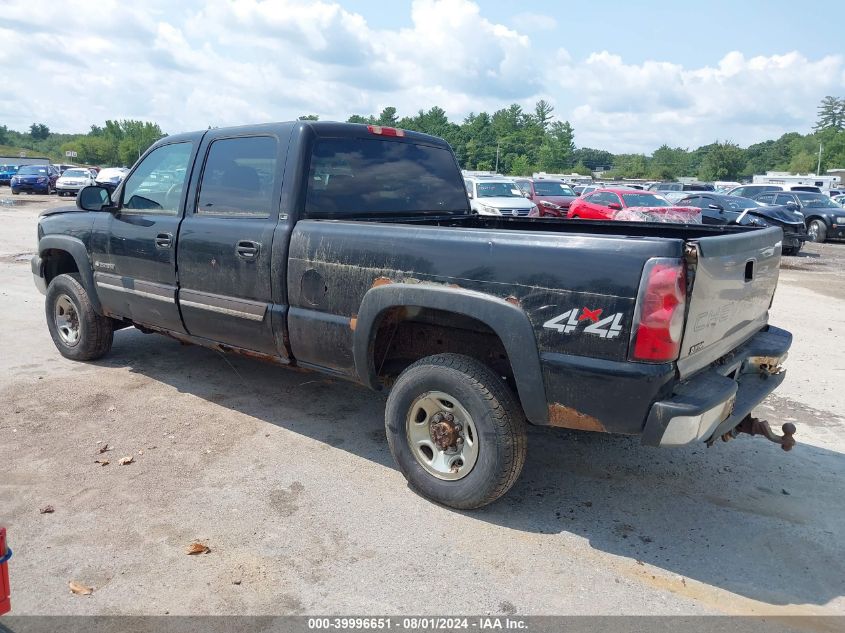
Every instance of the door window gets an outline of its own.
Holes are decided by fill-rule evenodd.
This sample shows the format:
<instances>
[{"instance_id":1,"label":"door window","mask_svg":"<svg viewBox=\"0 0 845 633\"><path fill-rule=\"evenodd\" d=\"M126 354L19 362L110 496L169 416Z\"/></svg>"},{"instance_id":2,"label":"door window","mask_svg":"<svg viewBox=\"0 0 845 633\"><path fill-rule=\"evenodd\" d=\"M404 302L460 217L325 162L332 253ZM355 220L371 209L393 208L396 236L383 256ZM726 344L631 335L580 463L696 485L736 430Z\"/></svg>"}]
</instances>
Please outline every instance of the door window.
<instances>
[{"instance_id":1,"label":"door window","mask_svg":"<svg viewBox=\"0 0 845 633\"><path fill-rule=\"evenodd\" d=\"M794 202L794 197L789 194L778 194L775 196L774 203L777 204L784 205L790 202Z\"/></svg>"},{"instance_id":2,"label":"door window","mask_svg":"<svg viewBox=\"0 0 845 633\"><path fill-rule=\"evenodd\" d=\"M274 184L277 172L277 140L273 137L261 136L223 139L213 141L210 146L203 172L196 212L205 215L265 218L270 216L273 205Z\"/></svg>"},{"instance_id":3,"label":"door window","mask_svg":"<svg viewBox=\"0 0 845 633\"><path fill-rule=\"evenodd\" d=\"M148 154L127 180L123 192L123 209L156 214L176 215L184 186L193 144L185 142L169 144L159 147Z\"/></svg>"}]
</instances>

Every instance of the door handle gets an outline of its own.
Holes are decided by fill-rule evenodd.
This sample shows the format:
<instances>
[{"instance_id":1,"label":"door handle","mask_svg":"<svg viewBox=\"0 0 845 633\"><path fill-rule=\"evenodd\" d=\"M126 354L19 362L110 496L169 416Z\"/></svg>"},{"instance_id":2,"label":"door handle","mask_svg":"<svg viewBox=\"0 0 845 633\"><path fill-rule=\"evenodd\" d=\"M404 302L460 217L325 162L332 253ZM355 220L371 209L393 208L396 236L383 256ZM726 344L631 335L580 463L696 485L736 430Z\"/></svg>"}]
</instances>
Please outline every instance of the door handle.
<instances>
[{"instance_id":1,"label":"door handle","mask_svg":"<svg viewBox=\"0 0 845 633\"><path fill-rule=\"evenodd\" d=\"M237 242L236 249L236 254L243 259L250 260L255 260L259 255L261 244L256 242L248 240L241 240Z\"/></svg>"},{"instance_id":2,"label":"door handle","mask_svg":"<svg viewBox=\"0 0 845 633\"><path fill-rule=\"evenodd\" d=\"M166 249L171 248L173 239L172 234L168 233L159 233L155 239L155 243L157 248Z\"/></svg>"}]
</instances>

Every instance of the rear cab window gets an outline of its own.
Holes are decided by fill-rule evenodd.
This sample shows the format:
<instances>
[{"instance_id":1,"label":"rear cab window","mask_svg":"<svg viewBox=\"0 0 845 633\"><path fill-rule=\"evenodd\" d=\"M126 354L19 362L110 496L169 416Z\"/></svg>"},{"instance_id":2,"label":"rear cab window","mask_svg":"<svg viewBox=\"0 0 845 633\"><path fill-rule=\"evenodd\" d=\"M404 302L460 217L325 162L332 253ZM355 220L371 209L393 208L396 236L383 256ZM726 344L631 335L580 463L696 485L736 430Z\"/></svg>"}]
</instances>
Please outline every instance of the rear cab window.
<instances>
[{"instance_id":1,"label":"rear cab window","mask_svg":"<svg viewBox=\"0 0 845 633\"><path fill-rule=\"evenodd\" d=\"M273 205L274 182L277 172L277 141L275 137L264 136L216 139L210 144L202 176L196 214L214 216L268 218Z\"/></svg>"},{"instance_id":2,"label":"rear cab window","mask_svg":"<svg viewBox=\"0 0 845 633\"><path fill-rule=\"evenodd\" d=\"M310 160L305 205L305 216L310 218L379 217L417 215L465 215L469 213L465 184L453 155L447 148L406 141L348 137L350 138L320 138L315 141Z\"/></svg>"}]
</instances>

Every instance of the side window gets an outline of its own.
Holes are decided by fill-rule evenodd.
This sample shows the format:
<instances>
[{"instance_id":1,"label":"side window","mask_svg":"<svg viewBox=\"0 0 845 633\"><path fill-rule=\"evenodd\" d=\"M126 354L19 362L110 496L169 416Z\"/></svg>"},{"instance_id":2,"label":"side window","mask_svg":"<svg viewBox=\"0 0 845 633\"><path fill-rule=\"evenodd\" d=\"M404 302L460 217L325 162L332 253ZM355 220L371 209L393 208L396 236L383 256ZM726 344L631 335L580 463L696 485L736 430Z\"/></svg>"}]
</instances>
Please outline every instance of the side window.
<instances>
[{"instance_id":1,"label":"side window","mask_svg":"<svg viewBox=\"0 0 845 633\"><path fill-rule=\"evenodd\" d=\"M215 140L210 145L202 175L196 213L206 215L266 218L270 216L273 205L274 184L277 173L277 140L273 137L259 136Z\"/></svg>"},{"instance_id":2,"label":"side window","mask_svg":"<svg viewBox=\"0 0 845 633\"><path fill-rule=\"evenodd\" d=\"M154 150L147 156L126 181L123 191L123 209L143 211L147 213L176 215L185 181L193 144L185 142L165 145Z\"/></svg>"},{"instance_id":3,"label":"side window","mask_svg":"<svg viewBox=\"0 0 845 633\"><path fill-rule=\"evenodd\" d=\"M758 195L755 199L758 201L768 204L772 204L775 196L775 194L769 193Z\"/></svg>"},{"instance_id":4,"label":"side window","mask_svg":"<svg viewBox=\"0 0 845 633\"><path fill-rule=\"evenodd\" d=\"M701 196L694 196L683 199L676 203L679 206L688 206L700 208L703 208L707 206L704 200Z\"/></svg>"},{"instance_id":5,"label":"side window","mask_svg":"<svg viewBox=\"0 0 845 633\"><path fill-rule=\"evenodd\" d=\"M522 194L531 194L531 186L529 182L525 181L516 181L517 186L520 190Z\"/></svg>"},{"instance_id":6,"label":"side window","mask_svg":"<svg viewBox=\"0 0 845 633\"><path fill-rule=\"evenodd\" d=\"M793 202L794 200L792 196L788 194L782 194L776 194L774 200L775 204L785 205L789 202Z\"/></svg>"},{"instance_id":7,"label":"side window","mask_svg":"<svg viewBox=\"0 0 845 633\"><path fill-rule=\"evenodd\" d=\"M619 196L617 194L613 193L607 193L606 196L607 204L608 204L614 203L622 205L621 200Z\"/></svg>"}]
</instances>

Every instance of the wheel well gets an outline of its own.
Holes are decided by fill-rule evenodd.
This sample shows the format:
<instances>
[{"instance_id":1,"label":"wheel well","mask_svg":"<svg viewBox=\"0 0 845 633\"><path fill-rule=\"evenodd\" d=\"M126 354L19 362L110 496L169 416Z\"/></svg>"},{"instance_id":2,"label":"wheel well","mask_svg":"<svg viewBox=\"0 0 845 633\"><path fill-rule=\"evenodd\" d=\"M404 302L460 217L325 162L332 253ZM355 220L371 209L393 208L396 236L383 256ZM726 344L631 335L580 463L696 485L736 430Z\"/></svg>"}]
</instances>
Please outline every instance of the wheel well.
<instances>
[{"instance_id":1,"label":"wheel well","mask_svg":"<svg viewBox=\"0 0 845 633\"><path fill-rule=\"evenodd\" d=\"M376 374L383 383L390 384L408 366L420 359L432 355L447 352L461 354L477 359L505 378L516 394L511 364L501 339L491 328L479 320L461 314L435 309L405 306L391 309L382 314L376 325L376 333L371 350L371 357Z\"/></svg>"},{"instance_id":2,"label":"wheel well","mask_svg":"<svg viewBox=\"0 0 845 633\"><path fill-rule=\"evenodd\" d=\"M42 256L44 263L44 274L45 282L49 285L50 281L58 275L69 273L79 272L78 267L73 257L67 251L51 249L44 252Z\"/></svg>"}]
</instances>

